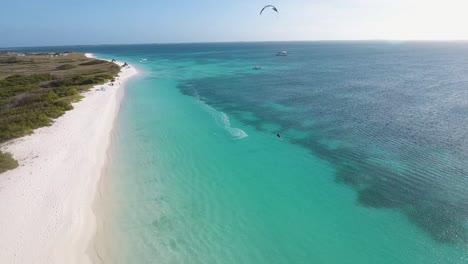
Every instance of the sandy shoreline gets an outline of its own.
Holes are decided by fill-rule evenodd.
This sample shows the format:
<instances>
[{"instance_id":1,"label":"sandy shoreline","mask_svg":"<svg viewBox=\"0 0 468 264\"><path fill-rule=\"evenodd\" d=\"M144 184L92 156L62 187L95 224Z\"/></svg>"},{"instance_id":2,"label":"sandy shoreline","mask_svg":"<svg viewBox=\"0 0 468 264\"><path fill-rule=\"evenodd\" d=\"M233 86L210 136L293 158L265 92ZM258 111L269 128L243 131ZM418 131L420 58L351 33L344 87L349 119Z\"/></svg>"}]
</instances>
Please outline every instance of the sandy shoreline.
<instances>
[{"instance_id":1,"label":"sandy shoreline","mask_svg":"<svg viewBox=\"0 0 468 264\"><path fill-rule=\"evenodd\" d=\"M92 209L101 174L105 164L107 152L110 142L110 135L123 93L124 82L138 73L135 67L123 68L114 86L98 85L97 87L105 87L106 91L96 91L96 87L83 94L85 98L72 106L75 108L54 121L52 126L37 129L32 135L10 141L0 147L2 151L9 152L19 161L20 167L0 175L0 263L92 263L91 258L88 254L89 245L96 231L96 221Z\"/></svg>"}]
</instances>

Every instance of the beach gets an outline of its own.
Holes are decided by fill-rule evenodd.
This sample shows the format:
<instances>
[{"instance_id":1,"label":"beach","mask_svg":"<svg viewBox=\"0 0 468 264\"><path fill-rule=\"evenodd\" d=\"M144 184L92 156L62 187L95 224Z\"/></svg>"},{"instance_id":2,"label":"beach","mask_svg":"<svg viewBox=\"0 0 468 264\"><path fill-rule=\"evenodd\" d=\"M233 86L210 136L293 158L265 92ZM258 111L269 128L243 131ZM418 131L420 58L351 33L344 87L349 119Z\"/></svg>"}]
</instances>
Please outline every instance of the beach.
<instances>
[{"instance_id":1,"label":"beach","mask_svg":"<svg viewBox=\"0 0 468 264\"><path fill-rule=\"evenodd\" d=\"M133 67L122 69L113 86L108 83L96 86L83 94L84 98L73 105L74 109L55 120L51 126L37 129L32 135L10 141L0 147L2 151L11 153L19 163L19 167L0 175L0 263L91 263L88 250L96 229L96 222L92 208L101 174L106 162L106 155L110 142L110 136L123 94L125 82L139 72ZM122 61L116 64L123 65Z\"/></svg>"}]
</instances>

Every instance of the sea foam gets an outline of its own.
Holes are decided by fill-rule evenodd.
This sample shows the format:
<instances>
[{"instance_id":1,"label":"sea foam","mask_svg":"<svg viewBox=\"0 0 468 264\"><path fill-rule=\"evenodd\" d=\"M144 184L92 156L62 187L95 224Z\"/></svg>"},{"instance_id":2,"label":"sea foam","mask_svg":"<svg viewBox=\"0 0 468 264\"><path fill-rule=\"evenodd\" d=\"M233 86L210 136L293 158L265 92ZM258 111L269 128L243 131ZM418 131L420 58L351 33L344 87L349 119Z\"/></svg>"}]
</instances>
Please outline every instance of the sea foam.
<instances>
[{"instance_id":1,"label":"sea foam","mask_svg":"<svg viewBox=\"0 0 468 264\"><path fill-rule=\"evenodd\" d=\"M246 132L239 128L235 128L231 126L231 122L229 117L227 114L212 107L200 100L199 101L210 114L214 119L216 123L222 127L236 140L242 139L249 136Z\"/></svg>"}]
</instances>

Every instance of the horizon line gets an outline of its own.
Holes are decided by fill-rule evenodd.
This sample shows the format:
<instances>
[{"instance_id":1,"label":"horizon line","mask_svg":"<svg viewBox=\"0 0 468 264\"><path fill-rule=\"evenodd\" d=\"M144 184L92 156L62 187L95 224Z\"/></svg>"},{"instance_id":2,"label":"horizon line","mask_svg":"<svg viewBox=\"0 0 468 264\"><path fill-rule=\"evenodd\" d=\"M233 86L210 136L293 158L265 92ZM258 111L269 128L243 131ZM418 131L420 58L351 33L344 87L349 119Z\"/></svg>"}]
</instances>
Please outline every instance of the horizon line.
<instances>
[{"instance_id":1,"label":"horizon line","mask_svg":"<svg viewBox=\"0 0 468 264\"><path fill-rule=\"evenodd\" d=\"M166 45L189 44L212 44L245 43L259 43L292 42L468 42L468 39L348 39L350 40L342 39L322 39L320 40L281 40L249 41L251 40L243 41L208 41L166 42L154 42L132 43L123 43L113 44L109 43L95 44L63 44L57 45L53 44L51 45L29 46L27 45L23 46L19 46L1 47L0 45L0 50L12 49L19 48L29 48L68 47L72 47L113 46L120 46L143 45Z\"/></svg>"}]
</instances>

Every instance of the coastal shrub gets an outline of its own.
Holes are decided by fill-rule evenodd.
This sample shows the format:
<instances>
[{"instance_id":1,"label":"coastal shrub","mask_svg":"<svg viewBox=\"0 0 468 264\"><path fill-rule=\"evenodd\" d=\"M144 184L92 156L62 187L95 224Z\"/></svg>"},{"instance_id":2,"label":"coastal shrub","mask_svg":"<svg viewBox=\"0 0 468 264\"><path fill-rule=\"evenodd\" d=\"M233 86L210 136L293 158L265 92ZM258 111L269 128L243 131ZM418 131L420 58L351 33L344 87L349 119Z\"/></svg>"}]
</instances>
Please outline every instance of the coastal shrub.
<instances>
[{"instance_id":1,"label":"coastal shrub","mask_svg":"<svg viewBox=\"0 0 468 264\"><path fill-rule=\"evenodd\" d=\"M114 64L99 60L93 60L82 63L85 65L101 65L103 66L90 67L84 72L77 74L73 69L78 67L71 63L77 63L82 58L74 59L65 59L58 61L55 59L43 58L33 61L36 55L29 59L27 54L21 61L15 62L11 61L12 64L17 63L23 63L29 61L34 64L33 73L26 74L28 69L25 69L24 74L14 74L18 67L12 67L8 64L2 64L2 72L8 72L8 67L11 67L11 75L3 79L0 79L0 143L16 138L24 136L32 133L34 129L52 124L53 120L59 117L69 110L73 109L72 102L79 101L82 97L79 92L87 90L94 85L101 84L113 79L115 75L119 73L120 67ZM14 164L14 159L7 155L0 158L8 160L8 164ZM51 69L61 70L60 75L56 75L50 74ZM2 57L0 63L3 62L9 57Z\"/></svg>"},{"instance_id":2,"label":"coastal shrub","mask_svg":"<svg viewBox=\"0 0 468 264\"><path fill-rule=\"evenodd\" d=\"M10 86L2 86L0 83L0 99L8 98L16 95L30 91L36 89L38 89L38 87L34 85L30 85Z\"/></svg>"},{"instance_id":3,"label":"coastal shrub","mask_svg":"<svg viewBox=\"0 0 468 264\"><path fill-rule=\"evenodd\" d=\"M70 102L64 101L56 101L55 103L54 101L54 106L55 106L62 110L62 111L66 111L71 110L73 109L72 104L71 106Z\"/></svg>"},{"instance_id":4,"label":"coastal shrub","mask_svg":"<svg viewBox=\"0 0 468 264\"><path fill-rule=\"evenodd\" d=\"M0 81L0 98L5 98L36 89L40 88L40 83L50 81L55 79L55 77L47 72L43 74L23 75L12 75Z\"/></svg>"},{"instance_id":5,"label":"coastal shrub","mask_svg":"<svg viewBox=\"0 0 468 264\"><path fill-rule=\"evenodd\" d=\"M0 63L4 63L9 64L17 63L18 61L18 59L17 58L12 56L13 57L9 57L5 59L0 60Z\"/></svg>"},{"instance_id":6,"label":"coastal shrub","mask_svg":"<svg viewBox=\"0 0 468 264\"><path fill-rule=\"evenodd\" d=\"M12 108L0 109L0 142L30 134L33 129L52 124L52 119L58 118L67 111L73 109L71 102L77 99L77 90L74 88L69 88L69 94L74 94L71 96L65 96L61 97L54 91L49 91L45 94L33 94L26 97L19 102L16 107Z\"/></svg>"},{"instance_id":7,"label":"coastal shrub","mask_svg":"<svg viewBox=\"0 0 468 264\"><path fill-rule=\"evenodd\" d=\"M2 173L6 171L14 169L19 166L18 162L17 161L13 159L12 155L10 153L6 153L0 152L0 173Z\"/></svg>"},{"instance_id":8,"label":"coastal shrub","mask_svg":"<svg viewBox=\"0 0 468 264\"><path fill-rule=\"evenodd\" d=\"M23 136L28 135L32 132L32 130L37 128L50 125L52 123L52 119L60 116L68 110L72 109L72 106L66 102L55 102L54 104L48 105L36 106L36 108L24 109L20 111L15 111L12 113L8 113L8 116L4 116L0 117L0 142L4 142L11 139Z\"/></svg>"},{"instance_id":9,"label":"coastal shrub","mask_svg":"<svg viewBox=\"0 0 468 264\"><path fill-rule=\"evenodd\" d=\"M76 95L72 96L66 98L66 100L70 103L72 103L81 101L81 100L85 97L79 94ZM73 109L73 107L71 104L71 109Z\"/></svg>"},{"instance_id":10,"label":"coastal shrub","mask_svg":"<svg viewBox=\"0 0 468 264\"><path fill-rule=\"evenodd\" d=\"M100 60L92 60L84 63L78 64L81 66L85 66L94 65L106 63L106 61Z\"/></svg>"},{"instance_id":11,"label":"coastal shrub","mask_svg":"<svg viewBox=\"0 0 468 264\"><path fill-rule=\"evenodd\" d=\"M0 128L0 142L3 142L7 140L27 135L31 133L31 128L28 127L25 122L22 124L11 123L4 126L2 125Z\"/></svg>"},{"instance_id":12,"label":"coastal shrub","mask_svg":"<svg viewBox=\"0 0 468 264\"><path fill-rule=\"evenodd\" d=\"M78 94L78 90L75 88L70 88L69 90L68 88L65 95L68 96L73 96Z\"/></svg>"},{"instance_id":13,"label":"coastal shrub","mask_svg":"<svg viewBox=\"0 0 468 264\"><path fill-rule=\"evenodd\" d=\"M31 94L27 95L23 98L17 101L15 106L18 107L30 105L35 103L44 101L44 99L45 95L41 94Z\"/></svg>"},{"instance_id":14,"label":"coastal shrub","mask_svg":"<svg viewBox=\"0 0 468 264\"><path fill-rule=\"evenodd\" d=\"M55 107L49 107L44 109L43 112L46 116L52 119L54 119L60 117L65 111L63 110L59 107L53 106Z\"/></svg>"},{"instance_id":15,"label":"coastal shrub","mask_svg":"<svg viewBox=\"0 0 468 264\"><path fill-rule=\"evenodd\" d=\"M77 74L72 77L63 79L55 80L51 82L46 86L44 87L51 87L72 86L86 86L91 85L100 84L112 79L113 77L112 75L106 74L91 75L81 74Z\"/></svg>"},{"instance_id":16,"label":"coastal shrub","mask_svg":"<svg viewBox=\"0 0 468 264\"><path fill-rule=\"evenodd\" d=\"M2 80L6 82L6 85L19 85L30 84L34 84L38 83L42 81L47 81L55 79L55 78L52 74L48 73L39 73L41 74L23 75L16 74L8 77Z\"/></svg>"},{"instance_id":17,"label":"coastal shrub","mask_svg":"<svg viewBox=\"0 0 468 264\"><path fill-rule=\"evenodd\" d=\"M64 97L73 96L78 94L78 92L77 88L73 87L65 87L67 86L63 87L55 88L54 91L59 97Z\"/></svg>"},{"instance_id":18,"label":"coastal shrub","mask_svg":"<svg viewBox=\"0 0 468 264\"><path fill-rule=\"evenodd\" d=\"M56 69L59 70L69 70L75 68L77 68L77 66L72 64L65 64L60 66Z\"/></svg>"},{"instance_id":19,"label":"coastal shrub","mask_svg":"<svg viewBox=\"0 0 468 264\"><path fill-rule=\"evenodd\" d=\"M112 63L110 67L110 70L117 72L116 73L120 72L121 69L119 65ZM118 77L118 75L115 76Z\"/></svg>"},{"instance_id":20,"label":"coastal shrub","mask_svg":"<svg viewBox=\"0 0 468 264\"><path fill-rule=\"evenodd\" d=\"M64 80L55 80L50 82L45 85L43 85L44 88L59 87L66 85L67 85Z\"/></svg>"},{"instance_id":21,"label":"coastal shrub","mask_svg":"<svg viewBox=\"0 0 468 264\"><path fill-rule=\"evenodd\" d=\"M49 91L45 97L48 102L52 102L58 100L59 98L59 96L53 91Z\"/></svg>"}]
</instances>

